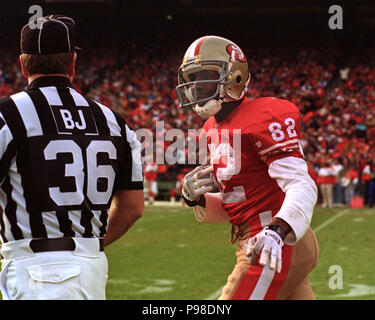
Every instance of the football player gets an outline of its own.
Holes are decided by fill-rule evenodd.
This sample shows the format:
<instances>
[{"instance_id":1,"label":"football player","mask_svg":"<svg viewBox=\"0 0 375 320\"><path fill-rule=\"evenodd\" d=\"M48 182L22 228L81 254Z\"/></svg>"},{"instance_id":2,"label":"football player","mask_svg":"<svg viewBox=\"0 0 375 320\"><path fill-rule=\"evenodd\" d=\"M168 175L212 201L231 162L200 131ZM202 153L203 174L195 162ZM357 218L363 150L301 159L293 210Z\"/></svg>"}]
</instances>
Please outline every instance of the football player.
<instances>
[{"instance_id":1,"label":"football player","mask_svg":"<svg viewBox=\"0 0 375 320\"><path fill-rule=\"evenodd\" d=\"M205 36L194 41L188 48L178 71L178 85L176 89L182 108L192 108L201 118L206 119L200 138L207 141L210 163L196 168L185 176L182 191L186 204L193 207L197 221L210 222L228 221L232 224L231 239L233 243L238 240L237 262L223 289L219 299L315 299L309 281L309 273L316 266L319 253L316 237L310 227L314 206L317 200L317 187L309 175L300 142L300 112L294 104L286 100L269 97L250 100L245 96L250 79L247 60L242 50L232 41L216 36ZM212 182L220 192L214 194Z\"/></svg>"},{"instance_id":2,"label":"football player","mask_svg":"<svg viewBox=\"0 0 375 320\"><path fill-rule=\"evenodd\" d=\"M158 170L158 165L152 162L147 164L146 163L144 170L144 176L147 187L148 197L149 204L153 204L156 196L158 192L157 180Z\"/></svg>"}]
</instances>

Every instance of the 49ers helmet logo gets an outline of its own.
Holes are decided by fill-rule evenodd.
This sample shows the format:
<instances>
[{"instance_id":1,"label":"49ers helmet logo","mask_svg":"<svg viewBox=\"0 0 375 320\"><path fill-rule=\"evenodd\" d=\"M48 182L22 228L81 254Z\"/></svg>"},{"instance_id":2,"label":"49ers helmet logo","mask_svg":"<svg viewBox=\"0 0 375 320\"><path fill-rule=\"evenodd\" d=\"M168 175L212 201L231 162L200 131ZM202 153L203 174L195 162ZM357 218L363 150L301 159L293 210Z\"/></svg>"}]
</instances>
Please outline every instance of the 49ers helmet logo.
<instances>
[{"instance_id":1,"label":"49ers helmet logo","mask_svg":"<svg viewBox=\"0 0 375 320\"><path fill-rule=\"evenodd\" d=\"M245 56L241 49L237 46L233 44L228 44L226 47L227 52L231 55L232 59L234 59L238 61L245 62L247 61Z\"/></svg>"}]
</instances>

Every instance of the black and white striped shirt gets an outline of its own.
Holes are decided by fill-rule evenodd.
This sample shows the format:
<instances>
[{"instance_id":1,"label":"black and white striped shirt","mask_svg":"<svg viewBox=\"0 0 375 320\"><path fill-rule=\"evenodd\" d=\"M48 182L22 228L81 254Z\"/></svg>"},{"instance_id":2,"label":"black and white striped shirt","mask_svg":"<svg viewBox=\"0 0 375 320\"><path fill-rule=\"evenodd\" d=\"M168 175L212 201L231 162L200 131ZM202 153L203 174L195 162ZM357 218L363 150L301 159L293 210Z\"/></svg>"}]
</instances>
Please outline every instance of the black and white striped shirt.
<instances>
[{"instance_id":1,"label":"black and white striped shirt","mask_svg":"<svg viewBox=\"0 0 375 320\"><path fill-rule=\"evenodd\" d=\"M103 237L107 231L108 214L113 192L119 189L143 189L143 178L140 151L141 147L134 132L128 126L122 117L100 103L85 98L73 88L67 77L42 77L33 81L27 90L13 95L0 101L0 204L3 209L0 221L0 235L2 242L31 238L86 237Z\"/></svg>"}]
</instances>

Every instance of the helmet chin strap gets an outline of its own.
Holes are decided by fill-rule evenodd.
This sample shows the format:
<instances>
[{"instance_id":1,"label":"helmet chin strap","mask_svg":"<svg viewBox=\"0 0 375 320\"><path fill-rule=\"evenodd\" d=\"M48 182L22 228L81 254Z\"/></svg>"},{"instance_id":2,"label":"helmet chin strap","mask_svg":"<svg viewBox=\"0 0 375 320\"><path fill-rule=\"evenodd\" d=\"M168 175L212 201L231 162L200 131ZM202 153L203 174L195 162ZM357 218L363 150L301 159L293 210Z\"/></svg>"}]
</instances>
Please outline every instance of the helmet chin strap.
<instances>
[{"instance_id":1,"label":"helmet chin strap","mask_svg":"<svg viewBox=\"0 0 375 320\"><path fill-rule=\"evenodd\" d=\"M202 106L199 106L197 103L193 108L193 110L198 114L200 118L205 119L209 118L209 117L214 115L220 111L222 107L222 102L225 101L225 94L224 89L222 84L220 88L219 98L216 100L217 99L212 99L207 102Z\"/></svg>"},{"instance_id":2,"label":"helmet chin strap","mask_svg":"<svg viewBox=\"0 0 375 320\"><path fill-rule=\"evenodd\" d=\"M202 107L197 104L193 107L194 111L203 119L206 119L214 115L220 111L222 107L221 105L223 101L223 99L221 96L218 100L212 99L205 103Z\"/></svg>"}]
</instances>

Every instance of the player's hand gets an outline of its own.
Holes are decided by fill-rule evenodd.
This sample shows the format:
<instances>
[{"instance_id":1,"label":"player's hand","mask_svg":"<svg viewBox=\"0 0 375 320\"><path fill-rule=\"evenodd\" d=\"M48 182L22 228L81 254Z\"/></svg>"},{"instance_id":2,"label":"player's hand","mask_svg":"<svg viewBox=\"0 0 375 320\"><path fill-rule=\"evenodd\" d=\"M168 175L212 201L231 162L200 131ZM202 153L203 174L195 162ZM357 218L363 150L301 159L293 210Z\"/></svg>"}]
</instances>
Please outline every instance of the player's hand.
<instances>
[{"instance_id":1,"label":"player's hand","mask_svg":"<svg viewBox=\"0 0 375 320\"><path fill-rule=\"evenodd\" d=\"M213 190L213 182L214 184L213 178L211 174L213 170L213 165L201 165L196 168L187 174L186 175L183 180L182 194L187 200L192 201L198 200L204 193L208 192Z\"/></svg>"},{"instance_id":2,"label":"player's hand","mask_svg":"<svg viewBox=\"0 0 375 320\"><path fill-rule=\"evenodd\" d=\"M252 265L256 265L260 254L259 264L263 266L269 265L269 268L273 270L276 268L277 273L281 273L282 263L282 248L284 244L280 236L273 230L263 229L262 231L253 237L248 240L248 243L245 243L245 248L248 259Z\"/></svg>"}]
</instances>

